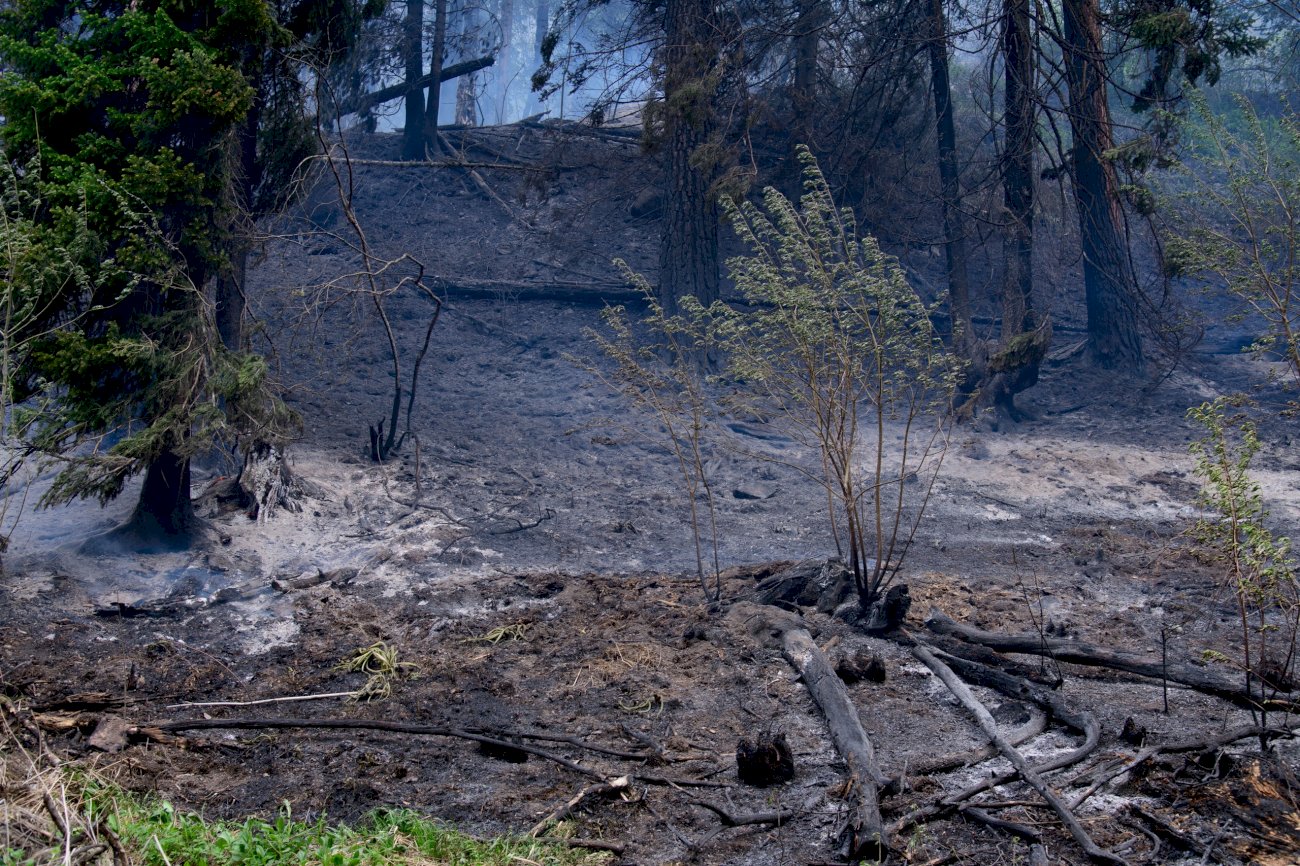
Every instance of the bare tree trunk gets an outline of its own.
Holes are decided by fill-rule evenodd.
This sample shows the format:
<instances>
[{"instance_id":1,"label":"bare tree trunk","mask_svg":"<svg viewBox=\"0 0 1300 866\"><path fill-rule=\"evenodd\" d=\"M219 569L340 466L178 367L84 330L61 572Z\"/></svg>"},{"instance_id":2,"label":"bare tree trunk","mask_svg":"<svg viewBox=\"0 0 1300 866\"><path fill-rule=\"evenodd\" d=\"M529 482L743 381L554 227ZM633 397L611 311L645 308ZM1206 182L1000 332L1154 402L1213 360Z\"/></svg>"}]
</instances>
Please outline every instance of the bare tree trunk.
<instances>
[{"instance_id":1,"label":"bare tree trunk","mask_svg":"<svg viewBox=\"0 0 1300 866\"><path fill-rule=\"evenodd\" d=\"M678 312L680 299L690 295L707 305L719 298L718 249L718 210L712 184L717 168L692 161L698 148L710 139L715 127L712 90L704 81L716 54L716 23L710 0L667 0L664 91L667 183L658 298L669 316Z\"/></svg>"},{"instance_id":2,"label":"bare tree trunk","mask_svg":"<svg viewBox=\"0 0 1300 866\"><path fill-rule=\"evenodd\" d=\"M824 0L798 0L798 16L795 23L794 48L794 67L791 93L793 106L800 128L800 143L812 145L807 139L813 125L811 115L816 99L818 51L825 14Z\"/></svg>"},{"instance_id":3,"label":"bare tree trunk","mask_svg":"<svg viewBox=\"0 0 1300 866\"><path fill-rule=\"evenodd\" d=\"M440 150L440 144L437 132L441 99L441 80L444 67L447 17L447 0L435 0L435 16L431 64L431 82L424 128L428 152L431 157L437 156Z\"/></svg>"},{"instance_id":4,"label":"bare tree trunk","mask_svg":"<svg viewBox=\"0 0 1300 866\"><path fill-rule=\"evenodd\" d=\"M542 47L549 25L550 9L548 0L538 0L535 9L535 29L532 61L536 66L540 67L542 63ZM525 114L530 115L542 110L544 106L536 91L530 88L529 97Z\"/></svg>"},{"instance_id":5,"label":"bare tree trunk","mask_svg":"<svg viewBox=\"0 0 1300 866\"><path fill-rule=\"evenodd\" d=\"M512 67L511 57L514 21L514 0L500 0L499 19L502 36L502 40L498 50L497 77L497 97L495 101L496 123L505 123L509 113L508 101L511 83Z\"/></svg>"},{"instance_id":6,"label":"bare tree trunk","mask_svg":"<svg viewBox=\"0 0 1300 866\"><path fill-rule=\"evenodd\" d=\"M930 0L929 7L931 29L928 50L931 72L931 85L936 125L946 257L954 346L963 357L970 357L974 339L971 327L971 309L966 244L960 215L961 201L960 180L956 152L956 137L951 96L946 18L942 0Z\"/></svg>"},{"instance_id":7,"label":"bare tree trunk","mask_svg":"<svg viewBox=\"0 0 1300 866\"><path fill-rule=\"evenodd\" d=\"M1002 292L1002 325L998 350L990 356L986 402L996 406L1015 421L1024 415L1014 404L1015 395L1035 385L1051 339L1050 321L1040 313L1034 300L1033 257L1035 123L1037 106L1034 79L1034 48L1028 0L1005 0L1001 34L1005 84L1004 97L1005 130L1001 171L1007 225L1003 240L1004 268Z\"/></svg>"},{"instance_id":8,"label":"bare tree trunk","mask_svg":"<svg viewBox=\"0 0 1300 866\"><path fill-rule=\"evenodd\" d=\"M91 553L114 553L123 551L150 552L187 549L202 525L194 510L191 495L191 474L189 458L180 456L174 448L166 448L148 466L137 503L129 519L123 524L104 534L86 539L81 550Z\"/></svg>"},{"instance_id":9,"label":"bare tree trunk","mask_svg":"<svg viewBox=\"0 0 1300 866\"><path fill-rule=\"evenodd\" d=\"M1142 344L1137 323L1137 284L1129 254L1114 165L1104 156L1114 145L1107 95L1098 0L1063 0L1066 75L1069 94L1069 111L1073 140L1071 159L1082 246L1089 352L1094 362L1105 369L1142 367Z\"/></svg>"},{"instance_id":10,"label":"bare tree trunk","mask_svg":"<svg viewBox=\"0 0 1300 866\"><path fill-rule=\"evenodd\" d=\"M1005 82L1005 128L1003 178L1004 204L1008 225L1004 247L1004 271L1002 337L1004 342L1034 328L1038 325L1033 294L1034 162L1036 112L1033 45L1028 0L1005 0L1002 35Z\"/></svg>"},{"instance_id":11,"label":"bare tree trunk","mask_svg":"<svg viewBox=\"0 0 1300 866\"><path fill-rule=\"evenodd\" d=\"M426 112L423 91L419 83L423 75L423 26L424 0L407 0L404 32L405 76L406 87L405 100L405 124L403 144L403 158L409 160L423 160L426 156L425 116Z\"/></svg>"},{"instance_id":12,"label":"bare tree trunk","mask_svg":"<svg viewBox=\"0 0 1300 866\"><path fill-rule=\"evenodd\" d=\"M477 126L480 121L476 101L477 97L476 74L461 76L457 86L455 122L460 125L469 126ZM461 38L462 52L477 36L479 21L476 8L471 6L461 9Z\"/></svg>"}]
</instances>

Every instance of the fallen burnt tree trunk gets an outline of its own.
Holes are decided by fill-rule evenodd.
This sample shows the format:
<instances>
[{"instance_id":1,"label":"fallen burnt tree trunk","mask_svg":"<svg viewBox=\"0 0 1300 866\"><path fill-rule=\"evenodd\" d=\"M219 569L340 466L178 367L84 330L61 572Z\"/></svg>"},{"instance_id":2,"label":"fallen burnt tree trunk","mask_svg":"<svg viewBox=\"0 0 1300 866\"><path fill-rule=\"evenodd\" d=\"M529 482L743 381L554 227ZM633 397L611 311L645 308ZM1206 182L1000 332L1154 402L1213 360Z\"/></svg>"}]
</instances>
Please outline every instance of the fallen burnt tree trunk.
<instances>
[{"instance_id":1,"label":"fallen burnt tree trunk","mask_svg":"<svg viewBox=\"0 0 1300 866\"><path fill-rule=\"evenodd\" d=\"M782 649L786 658L800 673L805 685L827 720L833 744L847 765L851 811L849 821L844 833L848 860L883 859L889 847L879 807L878 790L889 782L879 768L872 745L863 728L857 712L844 686L828 660L805 629L792 627L782 633Z\"/></svg>"},{"instance_id":2,"label":"fallen burnt tree trunk","mask_svg":"<svg viewBox=\"0 0 1300 866\"><path fill-rule=\"evenodd\" d=\"M411 89L405 81L401 83L366 94L339 107L338 114L342 115L361 111L378 104L404 96ZM443 83L494 65L496 58L492 54L442 68L438 82ZM429 73L417 80L416 85L422 89L430 86L433 82L433 75Z\"/></svg>"},{"instance_id":3,"label":"fallen burnt tree trunk","mask_svg":"<svg viewBox=\"0 0 1300 866\"><path fill-rule=\"evenodd\" d=\"M986 631L954 620L937 610L932 610L925 627L938 634L954 636L968 642L1001 651L1050 657L1056 661L1110 669L1180 684L1201 692L1221 698L1248 709L1271 708L1300 709L1300 702L1273 698L1254 687L1247 693L1240 679L1186 663L1151 661L1133 654L1117 652L1079 641L1036 634L1005 634Z\"/></svg>"}]
</instances>

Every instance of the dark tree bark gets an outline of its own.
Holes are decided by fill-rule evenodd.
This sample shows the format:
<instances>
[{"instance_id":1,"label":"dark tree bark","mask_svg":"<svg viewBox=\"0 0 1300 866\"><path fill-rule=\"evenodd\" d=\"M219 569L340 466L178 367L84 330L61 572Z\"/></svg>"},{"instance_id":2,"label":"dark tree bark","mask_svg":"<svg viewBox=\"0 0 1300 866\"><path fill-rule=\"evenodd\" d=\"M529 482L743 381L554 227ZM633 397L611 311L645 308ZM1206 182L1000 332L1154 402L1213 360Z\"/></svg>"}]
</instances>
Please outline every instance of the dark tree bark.
<instances>
[{"instance_id":1,"label":"dark tree bark","mask_svg":"<svg viewBox=\"0 0 1300 866\"><path fill-rule=\"evenodd\" d=\"M514 0L500 0L498 15L502 37L498 52L499 61L496 68L497 94L495 101L495 123L504 124L508 115L508 101L512 70L512 58L511 54L514 22Z\"/></svg>"},{"instance_id":2,"label":"dark tree bark","mask_svg":"<svg viewBox=\"0 0 1300 866\"><path fill-rule=\"evenodd\" d=\"M807 140L813 126L811 113L816 101L816 90L818 66L818 50L825 19L825 0L798 0L798 16L795 23L794 48L794 66L791 92L792 104L800 129L801 143L812 146L812 142Z\"/></svg>"},{"instance_id":3,"label":"dark tree bark","mask_svg":"<svg viewBox=\"0 0 1300 866\"><path fill-rule=\"evenodd\" d=\"M247 306L247 299L244 291L251 240L249 228L254 217L254 194L261 181L261 167L257 152L258 129L261 122L261 107L265 90L259 85L258 95L236 137L240 173L234 182L235 211L231 228L231 248L229 252L229 265L217 274L214 289L214 316L219 336L227 349L237 352L244 348L244 323Z\"/></svg>"},{"instance_id":4,"label":"dark tree bark","mask_svg":"<svg viewBox=\"0 0 1300 866\"><path fill-rule=\"evenodd\" d=\"M948 40L943 0L929 0L930 37L928 46L933 104L935 114L947 272L953 328L954 347L964 357L970 358L975 338L971 328L971 313L967 255L964 232L961 222L961 198L959 169L956 152L956 137L950 86Z\"/></svg>"},{"instance_id":5,"label":"dark tree bark","mask_svg":"<svg viewBox=\"0 0 1300 866\"><path fill-rule=\"evenodd\" d=\"M669 316L678 312L681 298L693 296L706 306L719 298L718 249L718 208L712 184L717 168L696 160L697 149L711 139L715 126L712 86L706 80L717 55L717 25L710 0L666 0L664 61L665 75L664 87L667 184L658 299Z\"/></svg>"},{"instance_id":6,"label":"dark tree bark","mask_svg":"<svg viewBox=\"0 0 1300 866\"><path fill-rule=\"evenodd\" d=\"M459 78L457 87L455 123L464 126L473 127L479 124L477 100L476 75L471 73ZM479 25L479 18L475 7L469 6L461 10L461 46L467 45L476 37Z\"/></svg>"},{"instance_id":7,"label":"dark tree bark","mask_svg":"<svg viewBox=\"0 0 1300 866\"><path fill-rule=\"evenodd\" d=\"M424 0L407 0L404 31L405 81L405 125L403 141L403 158L409 160L421 160L426 158L425 116L426 112L423 90L419 83L423 75L423 38Z\"/></svg>"},{"instance_id":8,"label":"dark tree bark","mask_svg":"<svg viewBox=\"0 0 1300 866\"><path fill-rule=\"evenodd\" d=\"M1070 153L1082 245L1089 352L1094 363L1105 369L1142 367L1142 344L1137 323L1137 282L1129 255L1114 165L1104 156L1114 145L1108 102L1098 0L1063 0L1064 49L1073 145Z\"/></svg>"},{"instance_id":9,"label":"dark tree bark","mask_svg":"<svg viewBox=\"0 0 1300 866\"><path fill-rule=\"evenodd\" d=\"M82 550L89 553L119 553L125 551L141 553L187 549L202 525L194 510L191 495L191 474L189 458L180 456L174 449L169 448L162 451L148 467L138 501L129 519L123 524L104 534L92 537L82 545Z\"/></svg>"},{"instance_id":10,"label":"dark tree bark","mask_svg":"<svg viewBox=\"0 0 1300 866\"><path fill-rule=\"evenodd\" d=\"M1007 341L1038 326L1033 293L1034 163L1036 108L1033 47L1029 0L1005 0L1002 28L1005 88L1005 128L1003 177L1004 205L1008 225L1004 249L1004 268L1002 339Z\"/></svg>"},{"instance_id":11,"label":"dark tree bark","mask_svg":"<svg viewBox=\"0 0 1300 866\"><path fill-rule=\"evenodd\" d=\"M426 149L430 157L435 157L439 154L441 146L437 134L441 97L441 87L444 71L447 19L447 0L435 0L435 15L430 78L429 93L425 124Z\"/></svg>"},{"instance_id":12,"label":"dark tree bark","mask_svg":"<svg viewBox=\"0 0 1300 866\"><path fill-rule=\"evenodd\" d=\"M1004 138L1001 168L1006 226L1003 242L1004 268L1002 291L1002 318L999 346L989 355L985 401L1016 421L1025 415L1015 404L1016 395L1035 385L1052 336L1050 320L1040 313L1034 297L1033 260L1035 190L1034 173L1035 129L1037 106L1034 78L1034 46L1028 0L1004 0L1001 41L1004 64Z\"/></svg>"},{"instance_id":13,"label":"dark tree bark","mask_svg":"<svg viewBox=\"0 0 1300 866\"><path fill-rule=\"evenodd\" d=\"M542 48L549 24L550 8L547 0L538 0L535 9L535 29L533 53L533 62L537 68L543 64ZM530 88L526 114L531 115L543 109L543 104L537 91Z\"/></svg>"}]
</instances>

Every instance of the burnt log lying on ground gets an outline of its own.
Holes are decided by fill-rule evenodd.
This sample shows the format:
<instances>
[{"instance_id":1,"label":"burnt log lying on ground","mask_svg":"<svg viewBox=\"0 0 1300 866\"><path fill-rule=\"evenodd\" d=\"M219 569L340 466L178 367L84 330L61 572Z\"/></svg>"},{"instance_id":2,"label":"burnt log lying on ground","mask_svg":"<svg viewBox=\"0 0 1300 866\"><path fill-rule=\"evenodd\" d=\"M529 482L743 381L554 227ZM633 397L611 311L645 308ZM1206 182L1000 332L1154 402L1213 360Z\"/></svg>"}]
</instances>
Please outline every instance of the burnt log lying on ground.
<instances>
[{"instance_id":1,"label":"burnt log lying on ground","mask_svg":"<svg viewBox=\"0 0 1300 866\"><path fill-rule=\"evenodd\" d=\"M798 670L806 687L826 719L834 746L847 765L850 814L842 835L842 850L849 860L881 860L890 848L879 806L879 789L888 783L876 760L873 747L864 730L856 709L844 686L825 655L816 645L808 631L799 627L789 627L781 636L782 651L789 663Z\"/></svg>"},{"instance_id":2,"label":"burnt log lying on ground","mask_svg":"<svg viewBox=\"0 0 1300 866\"><path fill-rule=\"evenodd\" d=\"M1036 634L1005 634L986 631L954 620L937 610L932 610L925 626L934 633L959 638L963 641L999 651L1044 656L1062 662L1110 669L1159 680L1177 683L1248 709L1271 708L1290 710L1300 709L1300 701L1281 698L1263 691L1255 680L1247 693L1242 678L1186 663L1149 660L1134 654L1118 652L1072 639Z\"/></svg>"}]
</instances>

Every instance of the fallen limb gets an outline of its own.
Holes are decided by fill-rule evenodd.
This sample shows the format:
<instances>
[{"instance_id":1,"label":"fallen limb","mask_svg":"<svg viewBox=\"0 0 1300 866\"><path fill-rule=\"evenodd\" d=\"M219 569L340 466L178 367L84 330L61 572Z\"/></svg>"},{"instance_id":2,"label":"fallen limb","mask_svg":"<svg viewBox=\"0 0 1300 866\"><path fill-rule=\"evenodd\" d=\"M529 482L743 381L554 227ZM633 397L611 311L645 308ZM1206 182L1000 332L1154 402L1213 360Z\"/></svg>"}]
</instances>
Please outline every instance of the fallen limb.
<instances>
[{"instance_id":1,"label":"fallen limb","mask_svg":"<svg viewBox=\"0 0 1300 866\"><path fill-rule=\"evenodd\" d=\"M1071 800L1070 808L1076 808L1112 780L1132 771L1147 762L1162 754L1213 751L1242 740L1262 737L1269 738L1292 736L1300 729L1300 721L1288 727L1263 727L1252 725L1240 726L1210 737L1190 739L1146 747L1129 760L1124 761L1098 778L1085 790Z\"/></svg>"},{"instance_id":2,"label":"fallen limb","mask_svg":"<svg viewBox=\"0 0 1300 866\"><path fill-rule=\"evenodd\" d=\"M959 753L944 755L921 761L906 767L904 774L897 779L891 781L891 788L902 787L906 776L921 777L970 766L992 758L998 754L995 746L989 744L982 747ZM1006 739L1013 745L1018 746L1043 733L1047 726L1047 716L1042 712L1036 710L1031 713L1031 719L1019 728L1007 735Z\"/></svg>"},{"instance_id":3,"label":"fallen limb","mask_svg":"<svg viewBox=\"0 0 1300 866\"><path fill-rule=\"evenodd\" d=\"M956 636L966 641L1004 652L1011 652L1049 657L1061 662L1113 669L1155 679L1178 683L1199 691L1216 696L1248 709L1271 707L1286 709L1300 708L1300 701L1271 699L1256 687L1246 693L1240 678L1184 663L1164 663L1127 653L1116 652L1080 641L1035 634L1004 634L986 631L956 621L936 610L932 610L925 626L935 633Z\"/></svg>"},{"instance_id":4,"label":"fallen limb","mask_svg":"<svg viewBox=\"0 0 1300 866\"><path fill-rule=\"evenodd\" d=\"M341 115L361 111L372 106L406 95L411 89L405 81L364 95L353 101L339 106L337 114ZM447 66L440 71L439 82L442 83L487 68L495 63L495 56L489 55ZM422 77L414 84L422 89L430 86L433 82L433 76L430 72Z\"/></svg>"},{"instance_id":5,"label":"fallen limb","mask_svg":"<svg viewBox=\"0 0 1300 866\"><path fill-rule=\"evenodd\" d=\"M885 828L879 811L878 790L890 782L879 769L872 745L863 728L856 709L830 663L804 628L786 629L782 636L783 653L792 666L800 672L805 685L827 720L833 744L847 765L851 814L845 832L849 860L882 859L889 848Z\"/></svg>"},{"instance_id":6,"label":"fallen limb","mask_svg":"<svg viewBox=\"0 0 1300 866\"><path fill-rule=\"evenodd\" d=\"M959 813L965 817L1032 843L1041 843L1041 834L1035 829L1026 825L997 818L982 810L973 806L967 806L959 809Z\"/></svg>"},{"instance_id":7,"label":"fallen limb","mask_svg":"<svg viewBox=\"0 0 1300 866\"><path fill-rule=\"evenodd\" d=\"M919 643L912 648L913 655L933 671L974 717L1000 751L1014 766L1021 777L1043 797L1066 826L1071 835L1094 863L1109 864L1126 864L1123 859L1097 846L1066 805L1027 762L1022 754L1002 737L992 716L973 694L968 686L946 665L924 646Z\"/></svg>"},{"instance_id":8,"label":"fallen limb","mask_svg":"<svg viewBox=\"0 0 1300 866\"><path fill-rule=\"evenodd\" d=\"M1101 727L1092 713L1073 711L1059 694L1022 678L976 662L931 649L934 654L970 682L993 689L1009 697L1032 702L1049 711L1055 719L1084 736L1084 742L1076 749L1035 766L1035 771L1041 774L1073 766L1091 755L1100 744ZM890 834L899 835L920 822L951 812L964 802L987 790L1014 780L1018 774L1013 771L984 779L938 801L914 810L890 825Z\"/></svg>"},{"instance_id":9,"label":"fallen limb","mask_svg":"<svg viewBox=\"0 0 1300 866\"><path fill-rule=\"evenodd\" d=\"M584 766L554 753L525 744L474 733L459 729L380 720L275 718L271 719L243 718L226 719L202 719L162 722L134 728L132 732L146 734L151 729L164 732L209 729L283 729L289 728L375 730L426 736L438 736L461 739L524 752L552 762L605 783L607 776L594 769Z\"/></svg>"},{"instance_id":10,"label":"fallen limb","mask_svg":"<svg viewBox=\"0 0 1300 866\"><path fill-rule=\"evenodd\" d=\"M621 855L626 851L626 844L604 840L581 838L572 838L544 837L538 841L562 845L567 847L610 852Z\"/></svg>"},{"instance_id":11,"label":"fallen limb","mask_svg":"<svg viewBox=\"0 0 1300 866\"><path fill-rule=\"evenodd\" d=\"M764 824L783 824L795 816L792 812L779 810L745 814L736 814L714 803L704 800L691 800L692 804L706 809L717 815L726 826L731 827L746 826Z\"/></svg>"},{"instance_id":12,"label":"fallen limb","mask_svg":"<svg viewBox=\"0 0 1300 866\"><path fill-rule=\"evenodd\" d=\"M527 230L532 227L515 213L514 209L499 196L479 173L473 168L462 166L478 188L491 200L498 205L511 220ZM456 152L443 133L437 132L437 137L442 147L448 152Z\"/></svg>"},{"instance_id":13,"label":"fallen limb","mask_svg":"<svg viewBox=\"0 0 1300 866\"><path fill-rule=\"evenodd\" d=\"M531 828L526 835L537 838L541 836L552 827L565 819L575 809L587 799L626 790L630 787L631 781L630 777L625 775L609 781L588 786L545 817Z\"/></svg>"},{"instance_id":14,"label":"fallen limb","mask_svg":"<svg viewBox=\"0 0 1300 866\"><path fill-rule=\"evenodd\" d=\"M358 696L359 690L354 691L285 696L247 701L219 701L197 702L184 702L165 706L165 709L205 708L218 707L243 707L292 702L298 702L338 698L350 698Z\"/></svg>"},{"instance_id":15,"label":"fallen limb","mask_svg":"<svg viewBox=\"0 0 1300 866\"><path fill-rule=\"evenodd\" d=\"M1166 820L1134 803L1129 803L1128 808L1129 813L1140 820L1160 839L1176 849L1200 855L1206 851L1199 843L1179 830Z\"/></svg>"}]
</instances>

